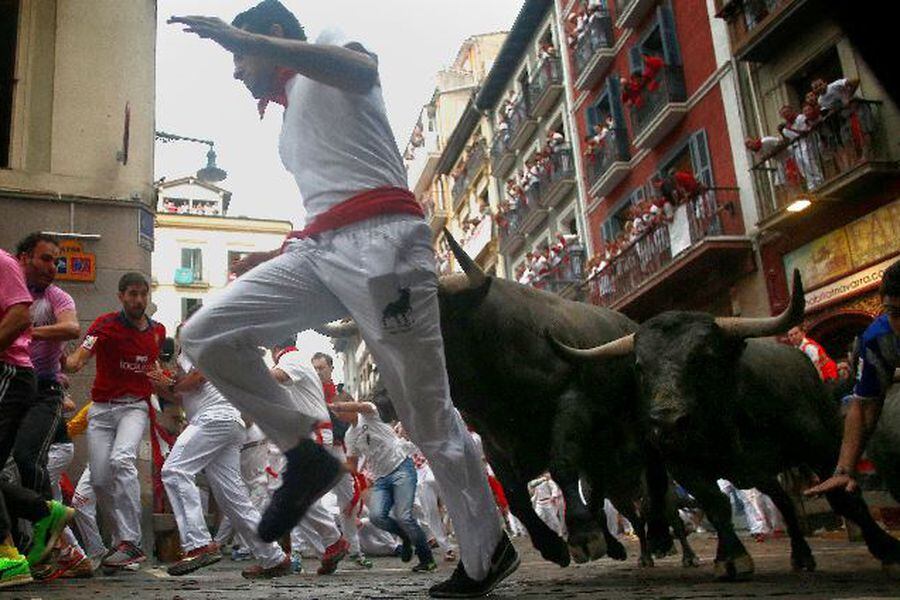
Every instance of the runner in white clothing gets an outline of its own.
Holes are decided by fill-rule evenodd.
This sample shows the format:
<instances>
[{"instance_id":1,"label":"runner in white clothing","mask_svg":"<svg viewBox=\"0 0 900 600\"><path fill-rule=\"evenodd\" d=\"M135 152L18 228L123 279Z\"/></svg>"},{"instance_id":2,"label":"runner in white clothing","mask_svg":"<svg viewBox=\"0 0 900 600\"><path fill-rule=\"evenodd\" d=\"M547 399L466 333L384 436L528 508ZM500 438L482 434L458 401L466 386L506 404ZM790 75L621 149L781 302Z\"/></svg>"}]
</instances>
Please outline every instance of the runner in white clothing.
<instances>
[{"instance_id":1,"label":"runner in white clothing","mask_svg":"<svg viewBox=\"0 0 900 600\"><path fill-rule=\"evenodd\" d=\"M519 556L493 516L493 500L478 457L463 424L451 404L441 336L434 251L422 208L408 189L405 170L386 115L378 72L378 58L360 43L327 34L310 44L296 17L276 0L266 0L235 17L232 26L213 16L172 17L169 22L184 25L186 31L214 41L234 55L235 75L260 102L262 112L270 100L286 106L279 147L283 165L295 176L307 212L308 224L283 251L252 256L236 267L239 277L204 307L184 330L184 347L210 381L284 450L287 462L282 485L272 499L260 525L261 538L273 541L294 527L308 508L344 475L339 461L307 437L315 422L296 408L288 393L274 382L256 348L272 346L288 331L302 331L349 315L355 320L412 441L424 452L445 494L444 499L459 536L461 561L450 579L429 589L434 597L483 596L519 566Z\"/></svg>"},{"instance_id":2,"label":"runner in white clothing","mask_svg":"<svg viewBox=\"0 0 900 600\"><path fill-rule=\"evenodd\" d=\"M286 387L301 413L314 420L315 425L311 436L315 443L321 446L330 446L332 436L330 419L321 382L315 370L294 345L294 339L289 339L275 345L271 350L275 366L270 370L277 381ZM337 526L334 518L318 498L310 507L295 528L296 534L307 538L313 546L318 539L325 548L317 574L322 575L333 574L339 562L349 554L350 545Z\"/></svg>"},{"instance_id":3,"label":"runner in white clothing","mask_svg":"<svg viewBox=\"0 0 900 600\"><path fill-rule=\"evenodd\" d=\"M195 368L187 356L180 354L177 360L179 371L173 379L158 369L148 374L159 395L182 404L189 423L178 437L161 470L161 476L177 523L184 557L168 568L169 575L184 575L219 561L221 556L218 545L213 542L206 524L199 490L195 478L200 471L204 471L214 497L260 562L241 572L245 578L254 579L282 576L290 573L290 561L276 542L264 543L256 532L260 517L256 508L251 504L247 488L240 476L239 456L244 437L244 423L237 409Z\"/></svg>"}]
</instances>

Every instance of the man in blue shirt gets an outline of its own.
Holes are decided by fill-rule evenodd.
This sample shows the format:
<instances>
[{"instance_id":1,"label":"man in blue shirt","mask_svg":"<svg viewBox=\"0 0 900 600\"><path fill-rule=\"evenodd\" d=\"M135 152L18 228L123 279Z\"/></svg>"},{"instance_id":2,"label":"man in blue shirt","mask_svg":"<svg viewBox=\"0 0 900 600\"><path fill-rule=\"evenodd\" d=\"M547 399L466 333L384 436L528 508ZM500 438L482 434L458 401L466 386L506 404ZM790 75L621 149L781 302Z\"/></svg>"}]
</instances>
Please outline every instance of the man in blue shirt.
<instances>
[{"instance_id":1,"label":"man in blue shirt","mask_svg":"<svg viewBox=\"0 0 900 600\"><path fill-rule=\"evenodd\" d=\"M885 269L881 285L880 292L883 314L868 327L860 339L860 351L857 380L845 419L843 440L837 466L831 478L805 491L808 496L844 488L849 493L859 488L855 476L855 467L878 420L886 394L893 381L895 371L900 365L900 260Z\"/></svg>"}]
</instances>

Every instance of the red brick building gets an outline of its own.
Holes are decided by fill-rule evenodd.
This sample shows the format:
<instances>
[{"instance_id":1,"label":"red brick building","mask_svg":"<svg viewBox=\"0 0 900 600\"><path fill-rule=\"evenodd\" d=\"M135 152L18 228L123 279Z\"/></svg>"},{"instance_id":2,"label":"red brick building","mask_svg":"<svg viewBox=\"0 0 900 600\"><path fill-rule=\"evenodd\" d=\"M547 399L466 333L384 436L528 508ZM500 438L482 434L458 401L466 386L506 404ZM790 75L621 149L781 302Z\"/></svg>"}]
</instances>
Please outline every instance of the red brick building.
<instances>
[{"instance_id":1,"label":"red brick building","mask_svg":"<svg viewBox=\"0 0 900 600\"><path fill-rule=\"evenodd\" d=\"M592 301L641 319L670 308L706 309L721 315L741 312L735 285L754 271L754 248L747 234L755 222L752 191L734 157L743 137L739 119L726 113L726 103L736 104L731 83L733 76L723 29L712 31L717 25L703 0L656 1L652 0L557 0L568 36L568 53L573 114L581 144L581 170L595 269L589 287ZM671 196L673 180L689 182L692 175L703 191L680 189L665 209L671 217L652 226L635 222L652 202L658 205L652 214L663 208L662 197Z\"/></svg>"}]
</instances>

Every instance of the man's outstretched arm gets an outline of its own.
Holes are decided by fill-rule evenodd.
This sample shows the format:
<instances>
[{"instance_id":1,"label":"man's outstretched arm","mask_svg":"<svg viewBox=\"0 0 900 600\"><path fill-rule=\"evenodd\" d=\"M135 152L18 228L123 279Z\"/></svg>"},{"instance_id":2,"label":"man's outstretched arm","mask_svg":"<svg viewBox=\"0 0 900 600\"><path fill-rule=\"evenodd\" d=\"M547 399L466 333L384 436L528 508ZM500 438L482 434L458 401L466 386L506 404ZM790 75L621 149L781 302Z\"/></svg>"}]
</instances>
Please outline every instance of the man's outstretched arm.
<instances>
[{"instance_id":1,"label":"man's outstretched arm","mask_svg":"<svg viewBox=\"0 0 900 600\"><path fill-rule=\"evenodd\" d=\"M362 48L345 47L323 44L313 44L303 41L271 35L256 34L234 27L215 17L195 16L173 16L166 22L185 25L185 31L216 42L224 48L236 55L251 55L268 57L283 67L294 69L305 76L320 82L349 92L361 94L368 92L376 83L378 78L377 62L373 56L365 52Z\"/></svg>"}]
</instances>

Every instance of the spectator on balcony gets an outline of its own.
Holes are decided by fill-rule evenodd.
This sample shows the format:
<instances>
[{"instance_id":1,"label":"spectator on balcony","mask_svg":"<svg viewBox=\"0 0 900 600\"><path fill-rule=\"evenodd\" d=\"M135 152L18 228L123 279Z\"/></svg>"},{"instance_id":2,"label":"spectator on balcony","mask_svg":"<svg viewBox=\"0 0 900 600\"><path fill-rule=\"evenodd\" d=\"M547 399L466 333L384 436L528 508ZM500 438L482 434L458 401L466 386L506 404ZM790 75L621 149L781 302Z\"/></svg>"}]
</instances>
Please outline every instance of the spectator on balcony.
<instances>
[{"instance_id":1,"label":"spectator on balcony","mask_svg":"<svg viewBox=\"0 0 900 600\"><path fill-rule=\"evenodd\" d=\"M859 79L842 78L827 84L823 78L816 78L811 85L811 92L817 97L817 103L823 111L828 112L839 110L849 105L860 83Z\"/></svg>"},{"instance_id":2,"label":"spectator on balcony","mask_svg":"<svg viewBox=\"0 0 900 600\"><path fill-rule=\"evenodd\" d=\"M541 61L557 57L558 53L556 47L549 41L547 41L542 43L539 49L538 56Z\"/></svg>"},{"instance_id":3,"label":"spectator on balcony","mask_svg":"<svg viewBox=\"0 0 900 600\"><path fill-rule=\"evenodd\" d=\"M424 145L425 141L423 130L421 123L417 123L412 133L410 141L411 144L415 149Z\"/></svg>"},{"instance_id":4,"label":"spectator on balcony","mask_svg":"<svg viewBox=\"0 0 900 600\"><path fill-rule=\"evenodd\" d=\"M566 142L565 137L561 132L555 131L550 131L547 137L546 146L551 152L555 152L562 148Z\"/></svg>"},{"instance_id":5,"label":"spectator on balcony","mask_svg":"<svg viewBox=\"0 0 900 600\"><path fill-rule=\"evenodd\" d=\"M661 57L654 55L643 54L642 57L644 65L641 75L641 80L645 89L650 92L655 92L659 87L658 75L665 65L664 61Z\"/></svg>"},{"instance_id":6,"label":"spectator on balcony","mask_svg":"<svg viewBox=\"0 0 900 600\"><path fill-rule=\"evenodd\" d=\"M784 136L793 142L791 152L798 168L806 183L806 189L811 190L821 185L824 180L821 165L823 148L818 136L813 133L813 129L820 117L818 107L805 104L800 114L788 104L782 108L782 116L786 121L793 115L793 121L782 129Z\"/></svg>"}]
</instances>

